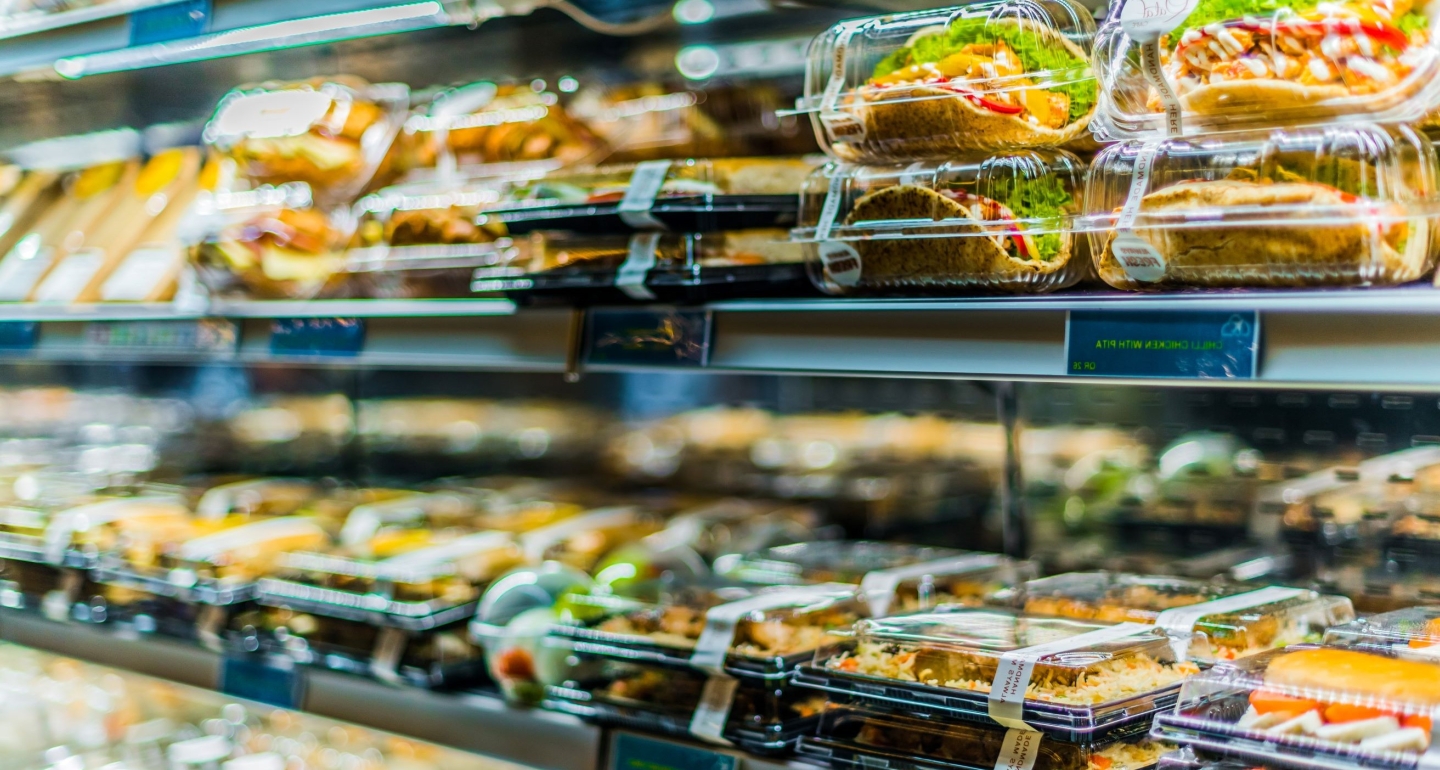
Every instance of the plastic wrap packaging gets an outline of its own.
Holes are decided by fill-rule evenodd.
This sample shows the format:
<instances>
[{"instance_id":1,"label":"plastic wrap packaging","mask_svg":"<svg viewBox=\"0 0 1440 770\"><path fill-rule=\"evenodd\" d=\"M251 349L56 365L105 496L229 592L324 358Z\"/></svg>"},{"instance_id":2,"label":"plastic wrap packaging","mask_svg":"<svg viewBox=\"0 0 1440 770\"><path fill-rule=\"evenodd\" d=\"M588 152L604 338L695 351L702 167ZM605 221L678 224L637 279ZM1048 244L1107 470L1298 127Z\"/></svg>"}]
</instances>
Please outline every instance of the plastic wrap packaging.
<instances>
[{"instance_id":1,"label":"plastic wrap packaging","mask_svg":"<svg viewBox=\"0 0 1440 770\"><path fill-rule=\"evenodd\" d=\"M729 158L655 161L552 173L534 181L514 180L501 201L485 212L517 233L541 229L559 229L596 234L665 229L688 232L791 226L795 220L795 195L818 158Z\"/></svg>"},{"instance_id":2,"label":"plastic wrap packaging","mask_svg":"<svg viewBox=\"0 0 1440 770\"><path fill-rule=\"evenodd\" d=\"M995 597L997 601L1013 604L1027 613L1112 622L1153 623L1184 640L1191 659L1206 663L1234 659L1304 641L1317 641L1327 627L1352 620L1355 616L1349 601L1343 597L1323 596L1309 590L1279 587L1256 589L1250 586L1218 585L1196 580L1098 572L1065 574L1033 581Z\"/></svg>"},{"instance_id":3,"label":"plastic wrap packaging","mask_svg":"<svg viewBox=\"0 0 1440 770\"><path fill-rule=\"evenodd\" d=\"M1405 283L1427 275L1433 267L1436 247L1430 225L1436 198L1436 159L1429 141L1406 127L1383 128L1366 122L1323 127L1122 143L1108 148L1095 157L1086 195L1087 221L1094 224L1091 243L1099 276L1113 287L1135 290L1193 287L1364 285Z\"/></svg>"},{"instance_id":4,"label":"plastic wrap packaging","mask_svg":"<svg viewBox=\"0 0 1440 770\"><path fill-rule=\"evenodd\" d=\"M814 40L809 48L805 94L796 107L811 114L818 141L834 156L844 161L870 163L951 157L964 153L1062 145L1084 135L1096 108L1096 83L1090 68L1090 48L1095 29L1090 13L1078 4L1064 0L1022 0L1018 2L983 1L961 6L841 22Z\"/></svg>"},{"instance_id":5,"label":"plastic wrap packaging","mask_svg":"<svg viewBox=\"0 0 1440 770\"><path fill-rule=\"evenodd\" d=\"M858 584L874 615L882 615L891 610L899 612L927 609L939 605L978 605L993 593L1018 584L1035 575L1035 565L995 554L871 541L815 541L781 546L754 553L728 555L716 560L716 572L734 580L761 585L799 585L830 582Z\"/></svg>"},{"instance_id":6,"label":"plastic wrap packaging","mask_svg":"<svg viewBox=\"0 0 1440 770\"><path fill-rule=\"evenodd\" d=\"M985 725L925 719L853 707L837 706L824 711L816 735L801 738L800 755L834 768L870 768L878 765L898 770L993 770L998 767L1030 766L1036 770L1139 770L1153 766L1170 746L1145 738L1143 724L1128 730L1078 742L1061 741L1042 734Z\"/></svg>"},{"instance_id":7,"label":"plastic wrap packaging","mask_svg":"<svg viewBox=\"0 0 1440 770\"><path fill-rule=\"evenodd\" d=\"M0 302L33 300L47 274L76 254L78 248L104 226L107 216L134 189L140 173L139 136L133 132L114 132L55 140L45 150L35 152L31 162L50 164L49 168L68 169L81 160L88 162L79 170L64 174L61 184L63 192L34 219L28 229L13 242L0 260ZM16 209L28 209L17 200Z\"/></svg>"},{"instance_id":8,"label":"plastic wrap packaging","mask_svg":"<svg viewBox=\"0 0 1440 770\"><path fill-rule=\"evenodd\" d=\"M320 206L346 205L372 183L402 125L408 104L408 88L401 84L370 84L357 78L343 76L285 83L274 82L234 89L222 99L204 133L205 141L235 161L239 178L253 188L299 182L310 186Z\"/></svg>"},{"instance_id":9,"label":"plastic wrap packaging","mask_svg":"<svg viewBox=\"0 0 1440 770\"><path fill-rule=\"evenodd\" d=\"M536 92L527 87L483 81L441 91L406 121L405 130L414 144L414 165L424 168L466 167L545 162L558 166L597 161L609 152L606 144L586 123L574 117L553 92Z\"/></svg>"},{"instance_id":10,"label":"plastic wrap packaging","mask_svg":"<svg viewBox=\"0 0 1440 770\"><path fill-rule=\"evenodd\" d=\"M1159 627L1133 623L1109 624L1021 614L1011 611L968 608L859 621L851 640L818 651L813 666L801 667L796 683L893 710L930 714L941 712L961 719L1041 731L1072 741L1099 728L1144 718L1173 703L1181 682L1198 671L1196 665L1177 657L1171 638Z\"/></svg>"},{"instance_id":11,"label":"plastic wrap packaging","mask_svg":"<svg viewBox=\"0 0 1440 770\"><path fill-rule=\"evenodd\" d=\"M385 189L361 199L355 206L356 229L345 257L345 267L358 295L379 298L462 298L472 296L471 283L476 269L509 263L517 252L503 225L495 222L476 223L482 207L499 199L498 183L456 181L421 183Z\"/></svg>"},{"instance_id":12,"label":"plastic wrap packaging","mask_svg":"<svg viewBox=\"0 0 1440 770\"><path fill-rule=\"evenodd\" d=\"M1440 697L1440 665L1410 657L1408 649L1366 650L1298 645L1219 666L1187 681L1174 713L1158 716L1153 735L1205 751L1223 748L1225 755L1256 762L1278 760L1286 764L1339 763L1362 767L1414 768L1430 744L1432 715Z\"/></svg>"},{"instance_id":13,"label":"plastic wrap packaging","mask_svg":"<svg viewBox=\"0 0 1440 770\"><path fill-rule=\"evenodd\" d=\"M1440 57L1433 45L1427 6L1355 0L1337 3L1199 0L1158 8L1139 0L1114 4L1095 41L1095 61L1102 86L1098 125L1113 136L1128 137L1164 131L1192 133L1255 127L1320 124L1361 120L1409 122L1418 120L1440 104L1436 75L1440 70Z\"/></svg>"},{"instance_id":14,"label":"plastic wrap packaging","mask_svg":"<svg viewBox=\"0 0 1440 770\"><path fill-rule=\"evenodd\" d=\"M1338 646L1398 652L1403 655L1423 659L1440 661L1440 607L1413 607L1357 619L1329 628L1323 637L1326 646Z\"/></svg>"},{"instance_id":15,"label":"plastic wrap packaging","mask_svg":"<svg viewBox=\"0 0 1440 770\"><path fill-rule=\"evenodd\" d=\"M553 560L582 571L589 572L611 551L620 546L635 541L661 530L664 525L663 518L653 512L633 507L597 508L521 535L521 544L527 561L534 563Z\"/></svg>"},{"instance_id":16,"label":"plastic wrap packaging","mask_svg":"<svg viewBox=\"0 0 1440 770\"><path fill-rule=\"evenodd\" d=\"M804 244L813 279L829 294L938 294L983 291L1028 293L1051 291L1074 285L1089 271L1075 226L1082 212L1084 167L1076 157L1060 150L1021 150L967 161L918 162L908 165L858 167L830 164L808 178L801 195L800 225L793 237Z\"/></svg>"}]
</instances>

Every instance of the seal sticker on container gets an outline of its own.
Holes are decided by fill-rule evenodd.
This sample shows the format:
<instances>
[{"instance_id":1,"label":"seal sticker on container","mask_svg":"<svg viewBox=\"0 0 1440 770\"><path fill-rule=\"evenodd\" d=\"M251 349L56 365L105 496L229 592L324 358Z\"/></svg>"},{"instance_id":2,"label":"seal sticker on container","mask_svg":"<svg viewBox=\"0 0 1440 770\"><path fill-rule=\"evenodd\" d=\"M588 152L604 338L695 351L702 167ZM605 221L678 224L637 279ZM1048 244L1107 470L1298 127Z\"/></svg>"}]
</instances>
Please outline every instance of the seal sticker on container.
<instances>
[{"instance_id":1,"label":"seal sticker on container","mask_svg":"<svg viewBox=\"0 0 1440 770\"><path fill-rule=\"evenodd\" d=\"M1140 148L1136 158L1128 195L1116 221L1116 234L1111 245L1111 251L1127 276L1132 280L1145 283L1157 282L1164 278L1166 267L1164 256L1147 241L1134 232L1134 224L1139 215L1144 196L1149 185L1151 173L1157 150L1156 145L1148 144Z\"/></svg>"},{"instance_id":2,"label":"seal sticker on container","mask_svg":"<svg viewBox=\"0 0 1440 770\"><path fill-rule=\"evenodd\" d=\"M730 744L722 735L733 703L733 695L739 682L725 671L725 662L740 620L752 613L782 608L820 599L853 596L854 586L839 584L821 584L766 591L750 597L710 608L706 613L704 626L697 640L689 662L692 667L710 675L690 724L690 734L711 743Z\"/></svg>"},{"instance_id":3,"label":"seal sticker on container","mask_svg":"<svg viewBox=\"0 0 1440 770\"><path fill-rule=\"evenodd\" d=\"M1269 587L1254 591L1192 605L1164 610L1156 616L1155 625L1163 629L1171 638L1171 643L1179 660L1184 660L1189 658L1189 647L1193 636L1195 624L1207 616L1235 612L1259 606L1281 602L1307 594L1305 589L1281 587Z\"/></svg>"},{"instance_id":4,"label":"seal sticker on container","mask_svg":"<svg viewBox=\"0 0 1440 770\"><path fill-rule=\"evenodd\" d=\"M1032 770L1043 738L1043 734L1031 730L1011 728L1007 730L1001 749L994 766L995 770Z\"/></svg>"},{"instance_id":5,"label":"seal sticker on container","mask_svg":"<svg viewBox=\"0 0 1440 770\"><path fill-rule=\"evenodd\" d=\"M305 133L324 119L334 103L330 95L317 91L292 89L239 95L223 104L214 122L213 133L220 136L241 136L256 139L297 136Z\"/></svg>"},{"instance_id":6,"label":"seal sticker on container","mask_svg":"<svg viewBox=\"0 0 1440 770\"><path fill-rule=\"evenodd\" d=\"M540 562L549 548L575 535L589 530L624 526L634 521L637 515L636 509L631 507L615 507L600 509L561 521L553 525L526 533L521 536L521 545L527 562Z\"/></svg>"},{"instance_id":7,"label":"seal sticker on container","mask_svg":"<svg viewBox=\"0 0 1440 770\"><path fill-rule=\"evenodd\" d=\"M866 602L872 616L877 618L886 616L895 597L896 590L904 581L934 575L950 575L971 572L997 566L1005 559L997 554L969 554L887 569L875 570L864 575L860 587L862 597Z\"/></svg>"},{"instance_id":8,"label":"seal sticker on container","mask_svg":"<svg viewBox=\"0 0 1440 770\"><path fill-rule=\"evenodd\" d=\"M987 712L992 719L1004 726L1018 730L1035 730L1023 718L1023 705L1035 664L1040 660L1048 656L1102 644L1132 636L1153 634L1155 629L1150 624L1122 623L1116 625L1062 639L1057 641L1009 651L1000 657L988 697Z\"/></svg>"},{"instance_id":9,"label":"seal sticker on container","mask_svg":"<svg viewBox=\"0 0 1440 770\"><path fill-rule=\"evenodd\" d=\"M645 287L644 283L649 271L656 266L656 251L660 236L658 231L634 234L629 241L627 256L617 272L615 282L617 287L629 297L638 300L656 300L655 295Z\"/></svg>"},{"instance_id":10,"label":"seal sticker on container","mask_svg":"<svg viewBox=\"0 0 1440 770\"><path fill-rule=\"evenodd\" d=\"M838 103L846 82L846 68L849 42L859 30L859 26L849 26L842 31L834 45L831 77L823 93L819 118L832 145L843 139L859 142L865 141L866 129L864 122L852 114L838 109Z\"/></svg>"},{"instance_id":11,"label":"seal sticker on container","mask_svg":"<svg viewBox=\"0 0 1440 770\"><path fill-rule=\"evenodd\" d=\"M667 177L673 161L667 160L641 162L637 164L630 178L628 187L618 207L618 213L622 221L631 227L642 229L664 229L664 225L650 213Z\"/></svg>"},{"instance_id":12,"label":"seal sticker on container","mask_svg":"<svg viewBox=\"0 0 1440 770\"><path fill-rule=\"evenodd\" d=\"M1128 36L1140 44L1142 71L1146 79L1156 90L1164 109L1167 135L1174 136L1182 133L1181 102L1164 74L1159 43L1161 36L1171 31L1193 11L1198 4L1198 0L1127 0L1121 11L1121 27Z\"/></svg>"}]
</instances>

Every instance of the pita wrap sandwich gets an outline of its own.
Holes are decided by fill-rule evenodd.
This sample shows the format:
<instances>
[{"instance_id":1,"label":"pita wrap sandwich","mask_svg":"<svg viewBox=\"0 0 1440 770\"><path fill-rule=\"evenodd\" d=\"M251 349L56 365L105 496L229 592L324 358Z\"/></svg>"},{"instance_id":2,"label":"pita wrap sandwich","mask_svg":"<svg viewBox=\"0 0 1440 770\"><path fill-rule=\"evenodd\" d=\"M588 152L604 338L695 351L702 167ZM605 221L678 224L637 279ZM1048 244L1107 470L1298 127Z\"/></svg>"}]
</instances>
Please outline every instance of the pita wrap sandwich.
<instances>
[{"instance_id":1,"label":"pita wrap sandwich","mask_svg":"<svg viewBox=\"0 0 1440 770\"><path fill-rule=\"evenodd\" d=\"M864 123L863 147L839 142L835 150L842 154L906 158L976 149L1059 146L1083 135L1095 111L1097 92L1086 51L1051 28L1031 20L966 18L944 26L924 28L911 37L908 45L879 62L870 79L842 105Z\"/></svg>"},{"instance_id":2,"label":"pita wrap sandwich","mask_svg":"<svg viewBox=\"0 0 1440 770\"><path fill-rule=\"evenodd\" d=\"M1433 265L1427 221L1405 218L1405 210L1397 204L1371 203L1331 186L1307 181L1262 179L1241 168L1224 180L1182 182L1150 193L1141 200L1141 216L1183 215L1199 211L1265 211L1267 221L1248 223L1243 217L1215 226L1184 224L1166 228L1141 226L1134 232L1157 250L1165 262L1163 279L1153 282L1132 281L1112 253L1114 234L1109 235L1097 263L1101 278L1114 287L1128 289L1161 288L1178 285L1217 287L1256 286L1308 286L1365 283L1400 283L1420 278ZM1287 209L1311 221L1279 222Z\"/></svg>"},{"instance_id":3,"label":"pita wrap sandwich","mask_svg":"<svg viewBox=\"0 0 1440 770\"><path fill-rule=\"evenodd\" d=\"M1183 23L1161 40L1164 69L1185 109L1196 114L1242 113L1332 115L1371 109L1356 98L1394 93L1394 98L1374 107L1390 108L1422 86L1421 81L1434 75L1437 57L1430 49L1429 19L1408 0L1349 0L1342 2L1290 0L1278 10L1273 0L1202 0ZM1157 112L1162 109L1158 94L1152 92L1148 106Z\"/></svg>"},{"instance_id":4,"label":"pita wrap sandwich","mask_svg":"<svg viewBox=\"0 0 1440 770\"><path fill-rule=\"evenodd\" d=\"M1030 232L1027 223L1039 218L1061 217L1072 199L1054 180L1034 180L1030 183L1040 195L1016 196L1017 210L999 201L957 189L935 189L905 184L882 188L857 199L846 220L847 226L863 226L867 223L934 221L936 226L905 226L903 239L864 239L853 242L861 263L859 286L875 289L955 288L965 286L1010 291L1038 291L1059 288L1072 282L1068 266L1071 260L1074 236L1065 232Z\"/></svg>"}]
</instances>

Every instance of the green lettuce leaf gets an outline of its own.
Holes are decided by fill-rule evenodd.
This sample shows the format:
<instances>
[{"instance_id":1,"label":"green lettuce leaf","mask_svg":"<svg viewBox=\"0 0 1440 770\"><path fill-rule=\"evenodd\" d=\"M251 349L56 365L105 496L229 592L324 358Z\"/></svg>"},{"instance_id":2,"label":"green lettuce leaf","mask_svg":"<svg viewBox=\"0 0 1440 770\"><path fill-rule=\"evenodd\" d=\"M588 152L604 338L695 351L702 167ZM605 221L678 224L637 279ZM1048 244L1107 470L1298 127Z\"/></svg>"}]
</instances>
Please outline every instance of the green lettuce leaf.
<instances>
[{"instance_id":1,"label":"green lettuce leaf","mask_svg":"<svg viewBox=\"0 0 1440 770\"><path fill-rule=\"evenodd\" d=\"M1058 256L1063 246L1063 235L1060 231L1064 216L1074 209L1074 201L1070 193L1057 177L1023 178L1019 176L1011 176L994 180L983 193L1009 208L1018 219L1045 222L1045 228L1057 231L1041 234L1030 234L1037 246L1039 260L1048 261Z\"/></svg>"},{"instance_id":2,"label":"green lettuce leaf","mask_svg":"<svg viewBox=\"0 0 1440 770\"><path fill-rule=\"evenodd\" d=\"M1186 31L1193 28L1200 28L1210 24L1250 16L1263 18L1272 16L1281 9L1289 9L1298 14L1309 12L1318 6L1318 0L1202 0L1197 6L1171 34L1170 38L1172 45Z\"/></svg>"},{"instance_id":3,"label":"green lettuce leaf","mask_svg":"<svg viewBox=\"0 0 1440 770\"><path fill-rule=\"evenodd\" d=\"M1395 26L1408 36L1417 31L1427 31L1429 28L1429 22L1427 17L1419 12L1413 10L1408 12L1399 19Z\"/></svg>"},{"instance_id":4,"label":"green lettuce leaf","mask_svg":"<svg viewBox=\"0 0 1440 770\"><path fill-rule=\"evenodd\" d=\"M1077 75L1088 69L1089 63L1064 48L1044 40L1032 32L1011 24L991 23L984 17L958 19L946 32L918 37L909 47L895 51L877 65L873 77L882 77L910 65L937 62L959 51L967 44L1003 41L1015 53L1027 71L1073 72ZM1065 93L1070 99L1069 120L1073 122L1089 112L1097 99L1097 85L1093 79L1086 78L1082 81L1051 86L1049 90Z\"/></svg>"}]
</instances>

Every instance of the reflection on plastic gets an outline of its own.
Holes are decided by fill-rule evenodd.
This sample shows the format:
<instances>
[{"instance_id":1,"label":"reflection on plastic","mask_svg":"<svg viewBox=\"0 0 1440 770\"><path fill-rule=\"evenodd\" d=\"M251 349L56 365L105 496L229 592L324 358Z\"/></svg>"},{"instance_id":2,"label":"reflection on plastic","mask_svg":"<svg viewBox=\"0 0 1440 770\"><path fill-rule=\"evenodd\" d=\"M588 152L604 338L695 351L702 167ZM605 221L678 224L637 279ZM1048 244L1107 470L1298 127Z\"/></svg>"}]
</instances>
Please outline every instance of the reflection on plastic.
<instances>
[{"instance_id":1,"label":"reflection on plastic","mask_svg":"<svg viewBox=\"0 0 1440 770\"><path fill-rule=\"evenodd\" d=\"M1067 325L1067 375L1079 376L1252 379L1257 375L1259 320L1257 312L1177 312L1071 311Z\"/></svg>"},{"instance_id":2,"label":"reflection on plastic","mask_svg":"<svg viewBox=\"0 0 1440 770\"><path fill-rule=\"evenodd\" d=\"M707 365L712 339L713 317L711 311L670 309L648 310L625 310L597 309L590 312L586 335L586 361L590 364L700 367Z\"/></svg>"}]
</instances>

